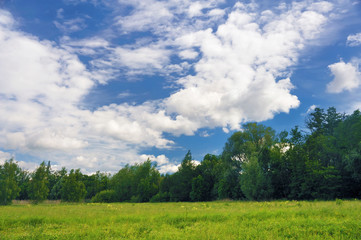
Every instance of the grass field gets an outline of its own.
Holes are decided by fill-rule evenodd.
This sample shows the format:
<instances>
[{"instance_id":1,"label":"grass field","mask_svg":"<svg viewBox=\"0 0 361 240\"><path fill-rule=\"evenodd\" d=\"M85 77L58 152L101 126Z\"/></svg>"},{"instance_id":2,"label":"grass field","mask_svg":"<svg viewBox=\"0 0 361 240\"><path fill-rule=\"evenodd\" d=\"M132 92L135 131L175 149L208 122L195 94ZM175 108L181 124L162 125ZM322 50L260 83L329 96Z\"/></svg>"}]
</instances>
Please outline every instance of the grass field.
<instances>
[{"instance_id":1,"label":"grass field","mask_svg":"<svg viewBox=\"0 0 361 240\"><path fill-rule=\"evenodd\" d=\"M102 204L42 204L38 205L20 204L0 207L0 239L139 239L361 239L361 201L344 201L339 200L327 202L319 201L306 202L286 201L264 202L232 202L182 203L142 203L138 204L126 203Z\"/></svg>"}]
</instances>

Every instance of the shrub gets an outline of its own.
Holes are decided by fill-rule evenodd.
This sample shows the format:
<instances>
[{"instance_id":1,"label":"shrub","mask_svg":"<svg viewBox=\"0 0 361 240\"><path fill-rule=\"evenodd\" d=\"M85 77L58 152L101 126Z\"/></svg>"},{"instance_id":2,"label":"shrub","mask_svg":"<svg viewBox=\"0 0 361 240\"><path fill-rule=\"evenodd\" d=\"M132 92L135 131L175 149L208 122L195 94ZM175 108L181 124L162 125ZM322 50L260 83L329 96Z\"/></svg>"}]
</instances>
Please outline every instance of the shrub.
<instances>
[{"instance_id":1,"label":"shrub","mask_svg":"<svg viewBox=\"0 0 361 240\"><path fill-rule=\"evenodd\" d=\"M168 202L170 200L169 193L167 192L161 192L159 193L158 193L151 198L150 201L151 202Z\"/></svg>"},{"instance_id":2,"label":"shrub","mask_svg":"<svg viewBox=\"0 0 361 240\"><path fill-rule=\"evenodd\" d=\"M105 203L115 202L116 200L115 195L115 191L113 190L104 190L98 193L93 197L92 197L91 201L94 202L107 202Z\"/></svg>"}]
</instances>

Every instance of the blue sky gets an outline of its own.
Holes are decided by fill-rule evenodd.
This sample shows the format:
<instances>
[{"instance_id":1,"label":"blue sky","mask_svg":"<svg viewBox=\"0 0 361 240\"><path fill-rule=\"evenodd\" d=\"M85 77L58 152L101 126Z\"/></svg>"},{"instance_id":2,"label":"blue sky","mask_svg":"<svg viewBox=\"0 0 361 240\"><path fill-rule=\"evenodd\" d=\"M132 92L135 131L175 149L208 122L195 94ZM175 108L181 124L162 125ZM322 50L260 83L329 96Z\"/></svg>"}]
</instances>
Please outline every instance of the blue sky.
<instances>
[{"instance_id":1,"label":"blue sky","mask_svg":"<svg viewBox=\"0 0 361 240\"><path fill-rule=\"evenodd\" d=\"M290 129L296 125L303 127L306 114L317 106L324 108L334 106L341 112L350 112L361 107L360 87L361 83L361 2L354 0L315 1L310 0L298 1L150 0L55 0L2 0L0 7L0 162L13 156L23 168L33 169L42 161L51 161L55 170L62 166L79 169L88 174L97 170L115 172L125 165L141 162L149 158L157 163L161 172L174 172L189 148L198 162L208 153L220 154L226 140L246 122L256 121L272 127L278 132Z\"/></svg>"}]
</instances>

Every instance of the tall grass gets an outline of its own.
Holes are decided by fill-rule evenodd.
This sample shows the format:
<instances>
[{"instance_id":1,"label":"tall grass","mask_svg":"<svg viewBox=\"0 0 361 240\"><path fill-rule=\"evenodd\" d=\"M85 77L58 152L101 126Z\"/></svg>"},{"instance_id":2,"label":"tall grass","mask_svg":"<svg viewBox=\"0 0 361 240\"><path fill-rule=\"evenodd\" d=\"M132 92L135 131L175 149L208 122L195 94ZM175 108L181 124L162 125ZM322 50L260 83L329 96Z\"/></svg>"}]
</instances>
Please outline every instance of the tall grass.
<instances>
[{"instance_id":1,"label":"tall grass","mask_svg":"<svg viewBox=\"0 0 361 240\"><path fill-rule=\"evenodd\" d=\"M217 202L195 203L141 203L137 204L127 203L101 204L62 204L16 205L0 207L0 239L155 239L361 239L361 201L349 201L310 202L302 201L246 202Z\"/></svg>"}]
</instances>

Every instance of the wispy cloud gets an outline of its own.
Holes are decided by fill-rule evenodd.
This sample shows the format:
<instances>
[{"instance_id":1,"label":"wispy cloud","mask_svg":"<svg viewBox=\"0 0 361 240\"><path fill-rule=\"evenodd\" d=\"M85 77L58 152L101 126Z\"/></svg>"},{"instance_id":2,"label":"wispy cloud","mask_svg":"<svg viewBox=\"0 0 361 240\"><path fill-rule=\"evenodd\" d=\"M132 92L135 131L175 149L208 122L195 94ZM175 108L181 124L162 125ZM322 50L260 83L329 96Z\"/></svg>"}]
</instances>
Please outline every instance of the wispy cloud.
<instances>
[{"instance_id":1,"label":"wispy cloud","mask_svg":"<svg viewBox=\"0 0 361 240\"><path fill-rule=\"evenodd\" d=\"M358 34L351 35L350 34L347 38L347 45L353 47L361 45L361 33L356 33Z\"/></svg>"},{"instance_id":2,"label":"wispy cloud","mask_svg":"<svg viewBox=\"0 0 361 240\"><path fill-rule=\"evenodd\" d=\"M87 26L86 22L84 18L82 18L78 17L73 19L63 20L62 18L57 20L53 22L56 27L60 30L67 34L80 31L86 28Z\"/></svg>"}]
</instances>

